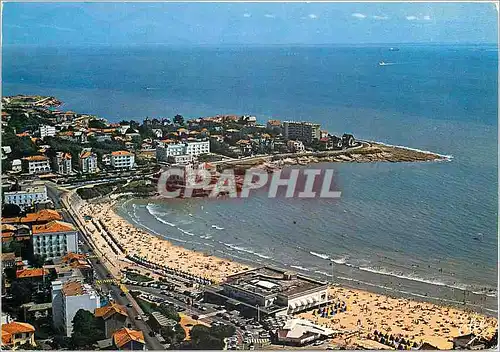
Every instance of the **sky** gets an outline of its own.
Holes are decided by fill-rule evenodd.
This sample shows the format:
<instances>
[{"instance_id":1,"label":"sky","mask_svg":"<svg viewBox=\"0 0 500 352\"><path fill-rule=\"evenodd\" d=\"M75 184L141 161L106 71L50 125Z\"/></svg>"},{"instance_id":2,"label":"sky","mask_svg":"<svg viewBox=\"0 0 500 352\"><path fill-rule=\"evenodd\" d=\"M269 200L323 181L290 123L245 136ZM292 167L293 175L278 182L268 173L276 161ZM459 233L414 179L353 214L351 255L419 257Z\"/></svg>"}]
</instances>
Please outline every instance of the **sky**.
<instances>
[{"instance_id":1,"label":"sky","mask_svg":"<svg viewBox=\"0 0 500 352\"><path fill-rule=\"evenodd\" d=\"M498 9L492 3L256 3L134 3L3 3L3 21L2 36L4 45L17 44L31 45L140 44L206 45L257 44L365 44L388 43L497 43L498 21Z\"/></svg>"}]
</instances>

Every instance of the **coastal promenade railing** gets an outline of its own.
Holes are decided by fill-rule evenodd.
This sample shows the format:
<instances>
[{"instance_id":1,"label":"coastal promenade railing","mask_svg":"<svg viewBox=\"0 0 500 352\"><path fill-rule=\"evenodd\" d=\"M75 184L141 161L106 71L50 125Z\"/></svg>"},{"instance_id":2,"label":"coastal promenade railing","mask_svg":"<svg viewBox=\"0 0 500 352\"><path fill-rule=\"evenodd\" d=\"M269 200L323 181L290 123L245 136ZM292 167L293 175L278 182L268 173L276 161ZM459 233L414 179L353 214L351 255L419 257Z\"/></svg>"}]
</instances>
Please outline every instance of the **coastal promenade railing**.
<instances>
[{"instance_id":1,"label":"coastal promenade railing","mask_svg":"<svg viewBox=\"0 0 500 352\"><path fill-rule=\"evenodd\" d=\"M82 236L84 240L94 251L98 252L99 256L103 259L104 264L108 269L115 277L120 277L121 274L115 265L99 247L93 238L91 233L85 224L83 219L80 215L80 210L84 203L84 201L77 195L75 191L70 191L70 192L62 196L61 201L63 205L72 219L79 229Z\"/></svg>"},{"instance_id":2,"label":"coastal promenade railing","mask_svg":"<svg viewBox=\"0 0 500 352\"><path fill-rule=\"evenodd\" d=\"M139 265L150 269L162 271L166 274L175 276L183 278L188 280L192 283L200 284L205 285L215 284L215 281L208 278L203 277L194 275L190 273L180 270L171 268L167 266L154 263L146 259L136 255L127 255L127 259L128 259Z\"/></svg>"}]
</instances>

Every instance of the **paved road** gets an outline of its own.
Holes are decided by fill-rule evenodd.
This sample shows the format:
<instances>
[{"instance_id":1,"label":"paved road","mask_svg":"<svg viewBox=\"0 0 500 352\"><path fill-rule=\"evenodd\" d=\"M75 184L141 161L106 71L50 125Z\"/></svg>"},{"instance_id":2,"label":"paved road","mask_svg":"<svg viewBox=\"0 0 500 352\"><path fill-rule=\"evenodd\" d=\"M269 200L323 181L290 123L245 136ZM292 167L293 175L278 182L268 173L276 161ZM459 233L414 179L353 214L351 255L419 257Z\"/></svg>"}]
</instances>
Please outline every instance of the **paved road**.
<instances>
[{"instance_id":1,"label":"paved road","mask_svg":"<svg viewBox=\"0 0 500 352\"><path fill-rule=\"evenodd\" d=\"M107 293L110 292L112 297L117 303L127 307L127 312L129 316L130 323L134 329L141 330L144 334L147 348L154 350L164 350L163 345L154 337L149 336L151 330L145 322L141 320L134 320L138 313L134 307L128 307L126 306L132 303L128 298L121 295L121 290L118 286L106 283L104 283L99 286L103 292ZM60 211L64 220L73 224L78 228L78 227L66 209L63 208L60 200L63 192L54 185L47 183L47 189L48 195L52 200L56 209ZM107 279L111 277L110 273L98 258L89 258L90 261L98 280ZM90 247L80 231L78 232L79 240L84 244L80 247L86 252L90 252Z\"/></svg>"},{"instance_id":2,"label":"paved road","mask_svg":"<svg viewBox=\"0 0 500 352\"><path fill-rule=\"evenodd\" d=\"M141 320L135 320L135 317L139 315L134 307L127 307L132 302L126 297L121 296L121 290L118 286L104 283L99 285L103 292L110 292L113 299L119 304L126 306L130 321L133 327L134 328L143 332L148 349L159 350L164 350L163 345L155 338L148 335L152 331L145 322ZM105 279L110 277L110 273L100 261L99 259L93 258L90 260L98 279ZM82 249L87 252L91 249L84 243Z\"/></svg>"},{"instance_id":3,"label":"paved road","mask_svg":"<svg viewBox=\"0 0 500 352\"><path fill-rule=\"evenodd\" d=\"M159 297L165 300L165 302L173 303L186 309L184 313L189 316L196 315L201 316L208 313L203 311L202 311L174 298L165 295L161 293L159 289L149 287L145 287L132 285L127 285L130 289L142 291ZM226 324L233 324L228 321L220 317L214 315L214 316L207 317L199 320L211 324L214 322L218 322ZM244 330L236 326L236 334L238 337L239 343L243 343L243 338Z\"/></svg>"}]
</instances>

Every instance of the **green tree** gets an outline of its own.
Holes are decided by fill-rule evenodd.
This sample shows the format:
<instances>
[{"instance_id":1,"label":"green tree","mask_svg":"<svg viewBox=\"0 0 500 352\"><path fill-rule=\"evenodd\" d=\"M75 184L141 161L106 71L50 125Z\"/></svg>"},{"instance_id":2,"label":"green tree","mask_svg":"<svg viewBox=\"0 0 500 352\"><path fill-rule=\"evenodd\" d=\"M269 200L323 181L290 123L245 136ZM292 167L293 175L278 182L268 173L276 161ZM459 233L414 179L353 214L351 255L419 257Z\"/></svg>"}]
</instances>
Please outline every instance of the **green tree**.
<instances>
[{"instance_id":1,"label":"green tree","mask_svg":"<svg viewBox=\"0 0 500 352\"><path fill-rule=\"evenodd\" d=\"M181 343L185 338L186 334L184 330L180 324L178 324L171 328L161 329L161 335L169 344L173 345L177 345Z\"/></svg>"},{"instance_id":2,"label":"green tree","mask_svg":"<svg viewBox=\"0 0 500 352\"><path fill-rule=\"evenodd\" d=\"M178 114L174 116L173 121L175 123L179 125L183 125L184 123L184 119L182 115Z\"/></svg>"},{"instance_id":3,"label":"green tree","mask_svg":"<svg viewBox=\"0 0 500 352\"><path fill-rule=\"evenodd\" d=\"M224 338L227 337L232 336L235 331L236 331L234 327L216 327L209 327L202 325L196 325L190 330L190 335L192 347L194 349L222 350L224 347Z\"/></svg>"},{"instance_id":4,"label":"green tree","mask_svg":"<svg viewBox=\"0 0 500 352\"><path fill-rule=\"evenodd\" d=\"M35 268L40 268L44 265L46 260L46 256L38 255L34 255L32 259L31 260L31 265Z\"/></svg>"},{"instance_id":5,"label":"green tree","mask_svg":"<svg viewBox=\"0 0 500 352\"><path fill-rule=\"evenodd\" d=\"M78 349L93 349L93 345L98 341L105 338L104 331L100 327L98 320L92 313L83 309L79 309L75 315L72 322L73 326L73 331L71 336L71 340L74 347Z\"/></svg>"},{"instance_id":6,"label":"green tree","mask_svg":"<svg viewBox=\"0 0 500 352\"><path fill-rule=\"evenodd\" d=\"M153 136L152 128L148 126L142 125L139 128L139 132L141 136L142 139L150 138L154 137Z\"/></svg>"},{"instance_id":7,"label":"green tree","mask_svg":"<svg viewBox=\"0 0 500 352\"><path fill-rule=\"evenodd\" d=\"M23 246L20 242L16 241L11 241L11 242L3 244L2 245L2 252L5 253L10 252L14 252L16 256L22 256L23 250Z\"/></svg>"},{"instance_id":8,"label":"green tree","mask_svg":"<svg viewBox=\"0 0 500 352\"><path fill-rule=\"evenodd\" d=\"M211 334L218 337L222 339L227 338L234 335L236 333L236 329L235 326L231 325L220 325L218 326L211 326L210 331L211 329Z\"/></svg>"},{"instance_id":9,"label":"green tree","mask_svg":"<svg viewBox=\"0 0 500 352\"><path fill-rule=\"evenodd\" d=\"M5 278L10 282L14 281L16 278L16 268L14 267L8 267L10 268L5 268L4 271Z\"/></svg>"},{"instance_id":10,"label":"green tree","mask_svg":"<svg viewBox=\"0 0 500 352\"><path fill-rule=\"evenodd\" d=\"M32 296L36 289L36 285L28 279L22 279L20 280L16 280L12 282L9 291L13 295L12 301L13 305L19 307L23 304L27 303L32 301Z\"/></svg>"},{"instance_id":11,"label":"green tree","mask_svg":"<svg viewBox=\"0 0 500 352\"><path fill-rule=\"evenodd\" d=\"M177 311L172 307L168 305L163 304L159 306L158 306L157 310L166 317L175 321L180 322L180 317Z\"/></svg>"},{"instance_id":12,"label":"green tree","mask_svg":"<svg viewBox=\"0 0 500 352\"><path fill-rule=\"evenodd\" d=\"M107 127L105 123L102 120L98 119L94 119L89 121L88 127L91 128L103 129Z\"/></svg>"},{"instance_id":13,"label":"green tree","mask_svg":"<svg viewBox=\"0 0 500 352\"><path fill-rule=\"evenodd\" d=\"M15 159L38 154L38 148L33 142L30 137L18 137L14 132L12 128L7 127L3 132L2 137L2 146L10 146L12 151L9 155L9 158Z\"/></svg>"},{"instance_id":14,"label":"green tree","mask_svg":"<svg viewBox=\"0 0 500 352\"><path fill-rule=\"evenodd\" d=\"M20 216L21 212L21 210L19 206L15 204L11 204L5 203L2 209L2 216L8 218L12 217L16 217Z\"/></svg>"}]
</instances>

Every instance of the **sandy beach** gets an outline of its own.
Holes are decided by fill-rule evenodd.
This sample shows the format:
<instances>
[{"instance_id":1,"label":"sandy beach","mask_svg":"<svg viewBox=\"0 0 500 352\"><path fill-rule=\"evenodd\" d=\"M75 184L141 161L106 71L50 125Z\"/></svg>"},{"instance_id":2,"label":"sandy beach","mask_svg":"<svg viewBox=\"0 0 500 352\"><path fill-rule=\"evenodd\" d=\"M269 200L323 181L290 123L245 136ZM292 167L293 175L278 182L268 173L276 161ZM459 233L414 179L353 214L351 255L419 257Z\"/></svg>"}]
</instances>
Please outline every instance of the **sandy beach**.
<instances>
[{"instance_id":1,"label":"sandy beach","mask_svg":"<svg viewBox=\"0 0 500 352\"><path fill-rule=\"evenodd\" d=\"M476 313L438 305L413 301L402 298L393 298L383 295L336 286L331 289L331 295L340 302L346 302L347 311L325 318L320 317L312 311L298 314L302 317L343 332L331 342L347 346L355 346L360 342L371 343L370 338L375 331L401 336L413 342L427 342L441 349L452 349L451 338L471 332L491 336L498 325L497 319L480 315ZM117 259L113 262L119 269L135 266L125 260L125 256L135 254L155 263L219 282L229 275L248 269L247 265L209 255L204 253L185 249L137 228L113 212L113 203L104 203L96 204L84 203L78 213L96 245L110 260ZM85 215L101 220L115 240L125 249L124 254L115 247L115 252L111 248L113 244L106 240L101 229L90 221L83 221Z\"/></svg>"},{"instance_id":2,"label":"sandy beach","mask_svg":"<svg viewBox=\"0 0 500 352\"><path fill-rule=\"evenodd\" d=\"M97 204L86 203L79 211L82 216L88 215L102 221L118 242L125 249L125 253L117 254L111 249L109 244L102 235L102 231L89 221L84 222L101 251L106 254L108 258L116 258L121 268L133 266L125 260L125 255L136 255L144 258L151 262L189 273L199 277L207 278L216 282L220 282L229 275L248 269L247 265L238 263L199 252L192 251L175 245L168 241L155 236L135 227L119 216L113 211L111 203Z\"/></svg>"}]
</instances>

